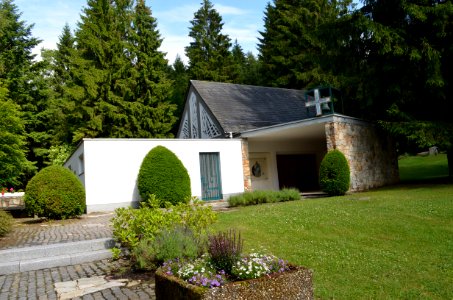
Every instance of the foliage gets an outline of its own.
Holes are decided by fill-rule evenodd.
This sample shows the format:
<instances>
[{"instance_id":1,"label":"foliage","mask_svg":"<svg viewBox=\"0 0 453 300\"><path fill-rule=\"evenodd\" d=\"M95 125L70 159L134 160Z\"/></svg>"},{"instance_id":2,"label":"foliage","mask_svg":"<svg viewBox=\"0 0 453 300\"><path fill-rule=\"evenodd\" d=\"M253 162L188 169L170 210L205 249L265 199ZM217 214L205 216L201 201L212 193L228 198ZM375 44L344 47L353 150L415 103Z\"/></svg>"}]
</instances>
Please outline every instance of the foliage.
<instances>
[{"instance_id":1,"label":"foliage","mask_svg":"<svg viewBox=\"0 0 453 300\"><path fill-rule=\"evenodd\" d=\"M174 205L180 202L186 202L190 200L191 193L190 178L186 169L182 163L176 155L168 149L162 146L157 146L149 151L142 163L139 172L137 181L138 189L143 200L154 194L161 202L162 207L166 201Z\"/></svg>"},{"instance_id":2,"label":"foliage","mask_svg":"<svg viewBox=\"0 0 453 300\"><path fill-rule=\"evenodd\" d=\"M154 205L144 206L138 209L128 208L119 208L115 210L115 216L112 221L114 238L124 246L130 249L136 248L141 240L146 240L153 241L160 232L179 226L189 229L198 241L202 241L204 236L209 232L209 225L215 222L217 216L212 210L211 206L205 206L200 202L195 202L191 204L180 203L165 209L160 209L158 203L154 203Z\"/></svg>"},{"instance_id":3,"label":"foliage","mask_svg":"<svg viewBox=\"0 0 453 300\"><path fill-rule=\"evenodd\" d=\"M154 240L142 239L136 247L132 251L132 258L137 268L140 269L154 270L165 261L177 259L195 259L201 251L203 247L190 230L177 225L173 228L165 229L157 234Z\"/></svg>"},{"instance_id":4,"label":"foliage","mask_svg":"<svg viewBox=\"0 0 453 300\"><path fill-rule=\"evenodd\" d=\"M229 50L231 46L230 37L221 33L223 25L222 18L219 14L213 7L212 3L208 0L203 0L200 9L194 14L194 18L191 22L189 36L194 40L185 48L186 54L189 59L189 71L191 79L202 80L207 80L224 82L230 79L231 54Z\"/></svg>"},{"instance_id":5,"label":"foliage","mask_svg":"<svg viewBox=\"0 0 453 300\"><path fill-rule=\"evenodd\" d=\"M234 264L238 261L241 255L243 247L243 242L239 233L238 237L236 237L236 232L231 230L228 232L221 232L215 235L210 236L209 239L208 251L210 258L211 262L215 269L220 270L224 270L227 274L231 273L232 268Z\"/></svg>"},{"instance_id":6,"label":"foliage","mask_svg":"<svg viewBox=\"0 0 453 300\"><path fill-rule=\"evenodd\" d=\"M264 31L260 32L261 36L258 47L260 51L259 57L265 84L271 86L300 89L325 84L332 84L336 83L329 70L325 68L327 53L332 50L327 48L326 41L322 35L326 26L347 12L347 6L352 1L333 1L321 0L299 1L275 0L267 5L264 20Z\"/></svg>"},{"instance_id":7,"label":"foliage","mask_svg":"<svg viewBox=\"0 0 453 300\"><path fill-rule=\"evenodd\" d=\"M238 206L243 206L259 204L264 203L269 203L289 201L298 200L301 198L300 193L297 189L287 189L285 188L280 191L264 190L258 190L250 192L246 192L242 194L231 196L228 200L229 206L233 207Z\"/></svg>"},{"instance_id":8,"label":"foliage","mask_svg":"<svg viewBox=\"0 0 453 300\"><path fill-rule=\"evenodd\" d=\"M174 81L173 87L173 91L171 99L171 103L176 105L175 116L181 116L184 110L186 91L189 84L189 74L187 68L179 55L177 55L173 64L169 69L169 78ZM174 123L173 132L176 137L179 126L180 120Z\"/></svg>"},{"instance_id":9,"label":"foliage","mask_svg":"<svg viewBox=\"0 0 453 300\"><path fill-rule=\"evenodd\" d=\"M274 256L261 253L252 253L236 261L236 262L232 267L231 274L235 277L240 280L253 279L257 278L273 273L279 273L284 272L290 270L287 262Z\"/></svg>"},{"instance_id":10,"label":"foliage","mask_svg":"<svg viewBox=\"0 0 453 300\"><path fill-rule=\"evenodd\" d=\"M349 190L350 180L350 171L348 163L346 157L338 150L332 150L327 153L321 162L320 167L320 174L319 176L321 189L328 194L332 196L343 195Z\"/></svg>"},{"instance_id":11,"label":"foliage","mask_svg":"<svg viewBox=\"0 0 453 300\"><path fill-rule=\"evenodd\" d=\"M27 150L26 145L25 128L19 106L6 98L7 93L7 89L3 87L0 79L0 167L0 186L20 185L20 176L25 172L33 170L33 165L27 160L26 155Z\"/></svg>"},{"instance_id":12,"label":"foliage","mask_svg":"<svg viewBox=\"0 0 453 300\"><path fill-rule=\"evenodd\" d=\"M451 229L453 224L453 184L421 184L417 185L405 185L346 195L342 197L310 199L300 201L245 207L226 213L219 214L219 220L214 226L215 230L222 231L240 225L241 235L247 241L244 251L248 252L263 246L276 256L285 258L293 264L305 266L316 271L314 279L315 293L314 297L320 299L362 299L366 298L383 299L418 298L429 294L429 298L448 299L453 298L453 290L449 289L453 279L453 275L449 266L453 259L453 233Z\"/></svg>"},{"instance_id":13,"label":"foliage","mask_svg":"<svg viewBox=\"0 0 453 300\"><path fill-rule=\"evenodd\" d=\"M55 145L50 147L48 156L49 158L50 164L54 165L58 165L62 166L71 155L73 151L74 150L72 146L65 144L61 145Z\"/></svg>"},{"instance_id":14,"label":"foliage","mask_svg":"<svg viewBox=\"0 0 453 300\"><path fill-rule=\"evenodd\" d=\"M120 248L114 247L110 249L112 253L112 258L113 260L117 260L121 257L122 251Z\"/></svg>"},{"instance_id":15,"label":"foliage","mask_svg":"<svg viewBox=\"0 0 453 300\"><path fill-rule=\"evenodd\" d=\"M81 215L85 209L85 191L83 185L75 175L69 170L61 166L54 165L44 168L33 177L28 183L25 192L24 202L27 210L30 214L51 219L63 219L75 217Z\"/></svg>"},{"instance_id":16,"label":"foliage","mask_svg":"<svg viewBox=\"0 0 453 300\"><path fill-rule=\"evenodd\" d=\"M3 237L10 232L13 224L13 220L12 216L8 213L2 210L0 210L0 238Z\"/></svg>"},{"instance_id":17,"label":"foliage","mask_svg":"<svg viewBox=\"0 0 453 300\"><path fill-rule=\"evenodd\" d=\"M168 103L171 93L171 83L166 76L167 61L159 50L162 41L156 26L156 21L143 0L137 1L135 6L132 0L122 0L110 2L90 0L84 9L75 36L75 51L71 51L70 62L71 83L66 89L69 103L75 104L71 113L75 129L73 141L76 142L85 137L171 137L170 131L175 120L173 116L174 106Z\"/></svg>"},{"instance_id":18,"label":"foliage","mask_svg":"<svg viewBox=\"0 0 453 300\"><path fill-rule=\"evenodd\" d=\"M26 159L39 167L43 166L49 144L52 137L52 128L49 108L52 92L47 85L47 81L44 75L46 64L42 62L34 61L35 56L31 50L40 43L39 39L32 37L32 31L33 25L29 25L21 19L21 14L12 0L0 0L0 89L6 88L8 92L8 98L20 107L22 123L27 125L23 128L25 132L20 134L26 137L27 149L23 145L23 140L17 147L26 152ZM17 170L24 173L19 177L20 186L24 186L27 179L33 175L34 169L29 164L24 164Z\"/></svg>"}]
</instances>

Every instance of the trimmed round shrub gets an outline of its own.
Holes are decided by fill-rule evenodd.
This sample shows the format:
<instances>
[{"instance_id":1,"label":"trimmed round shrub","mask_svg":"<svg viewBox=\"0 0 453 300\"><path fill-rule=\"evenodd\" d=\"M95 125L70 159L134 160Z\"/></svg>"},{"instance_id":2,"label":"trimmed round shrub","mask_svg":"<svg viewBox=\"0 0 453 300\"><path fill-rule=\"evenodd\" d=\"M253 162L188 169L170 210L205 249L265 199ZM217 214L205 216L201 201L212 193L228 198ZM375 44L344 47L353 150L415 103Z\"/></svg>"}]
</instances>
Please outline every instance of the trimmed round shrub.
<instances>
[{"instance_id":1,"label":"trimmed round shrub","mask_svg":"<svg viewBox=\"0 0 453 300\"><path fill-rule=\"evenodd\" d=\"M43 169L34 176L28 183L26 187L24 200L27 211L32 214L41 217L45 217L51 219L63 219L75 217L81 215L85 209L85 192L84 187L77 177L68 169L62 166L53 165Z\"/></svg>"},{"instance_id":2,"label":"trimmed round shrub","mask_svg":"<svg viewBox=\"0 0 453 300\"><path fill-rule=\"evenodd\" d=\"M183 164L173 152L162 146L157 146L151 150L146 156L143 161L140 168L137 181L139 193L142 199L146 201L151 195L155 196L163 206L166 201L174 205L181 202L189 202L191 195L190 178L186 169Z\"/></svg>"},{"instance_id":3,"label":"trimmed round shrub","mask_svg":"<svg viewBox=\"0 0 453 300\"><path fill-rule=\"evenodd\" d=\"M12 217L9 213L2 210L0 210L0 237L4 237L5 235L11 231L12 226L13 222L13 218Z\"/></svg>"},{"instance_id":4,"label":"trimmed round shrub","mask_svg":"<svg viewBox=\"0 0 453 300\"><path fill-rule=\"evenodd\" d=\"M346 158L343 153L338 150L332 150L327 153L323 159L320 166L320 186L323 191L328 194L332 196L343 195L349 190L350 180L350 171L348 163Z\"/></svg>"}]
</instances>

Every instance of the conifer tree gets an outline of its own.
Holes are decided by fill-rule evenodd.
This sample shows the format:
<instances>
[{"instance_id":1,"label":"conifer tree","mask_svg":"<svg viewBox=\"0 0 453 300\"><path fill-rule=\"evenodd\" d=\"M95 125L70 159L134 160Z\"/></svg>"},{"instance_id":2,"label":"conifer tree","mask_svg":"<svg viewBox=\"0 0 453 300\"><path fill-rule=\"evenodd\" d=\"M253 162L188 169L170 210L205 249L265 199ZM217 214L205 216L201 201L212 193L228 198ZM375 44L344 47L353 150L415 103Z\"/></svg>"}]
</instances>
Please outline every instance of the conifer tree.
<instances>
[{"instance_id":1,"label":"conifer tree","mask_svg":"<svg viewBox=\"0 0 453 300\"><path fill-rule=\"evenodd\" d=\"M74 142L84 137L156 137L167 136L174 121L172 106L168 104L171 83L165 76L165 60L162 53L158 51L161 41L154 19L142 0L134 7L132 0L89 0L83 12L76 36L76 49L71 59L71 75L74 84L69 88L69 93L77 108L74 115L78 116L77 130L74 135Z\"/></svg>"},{"instance_id":2,"label":"conifer tree","mask_svg":"<svg viewBox=\"0 0 453 300\"><path fill-rule=\"evenodd\" d=\"M132 43L135 47L133 51L133 56L136 60L133 73L136 77L136 83L131 105L131 110L129 115L132 119L130 124L135 124L135 128L131 128L135 137L166 137L171 136L171 129L176 120L174 113L176 105L171 104L172 82L167 76L167 61L164 57L164 53L159 51L162 41L157 26L156 20L152 15L151 9L145 5L145 0L138 0L135 10L133 25Z\"/></svg>"},{"instance_id":3,"label":"conifer tree","mask_svg":"<svg viewBox=\"0 0 453 300\"><path fill-rule=\"evenodd\" d=\"M9 99L19 106L21 111L20 116L25 126L25 130L28 148L27 157L28 161L36 162L38 167L42 166L46 158L48 148L50 144L52 133L52 129L49 125L50 116L49 113L49 103L51 102L52 92L49 88L48 83L45 77L46 73L46 62L33 62L35 56L31 50L40 43L40 40L32 36L31 32L33 25L27 25L21 18L21 14L12 0L0 0L0 80L8 90ZM25 179L33 174L25 174ZM24 168L30 170L30 168Z\"/></svg>"},{"instance_id":4,"label":"conifer tree","mask_svg":"<svg viewBox=\"0 0 453 300\"><path fill-rule=\"evenodd\" d=\"M220 81L221 82L229 81L231 71L230 67L231 59L231 55L229 50L231 46L230 38L221 32L223 27L222 18L218 12L214 8L212 4L209 0L203 0L200 8L194 15L194 19L192 20L189 35L194 40L185 48L186 54L189 59L189 70L191 79Z\"/></svg>"},{"instance_id":5,"label":"conifer tree","mask_svg":"<svg viewBox=\"0 0 453 300\"><path fill-rule=\"evenodd\" d=\"M352 1L304 0L291 1L287 0L274 0L274 4L267 4L264 21L264 31L260 32L262 36L259 40L260 59L265 85L292 88L304 88L333 82L328 70L323 69L323 55L327 52L325 40L320 37L324 26L335 20L341 12L341 8L346 7Z\"/></svg>"},{"instance_id":6,"label":"conifer tree","mask_svg":"<svg viewBox=\"0 0 453 300\"><path fill-rule=\"evenodd\" d=\"M20 107L8 98L8 90L2 80L0 78L0 166L0 188L13 187L17 189L21 187L20 176L25 172L33 170L33 165L26 159L26 144L25 127L23 119L21 117ZM2 66L0 63L0 69Z\"/></svg>"},{"instance_id":7,"label":"conifer tree","mask_svg":"<svg viewBox=\"0 0 453 300\"><path fill-rule=\"evenodd\" d=\"M172 98L171 102L177 106L175 114L177 116L181 116L184 109L185 100L185 96L189 83L189 76L187 68L179 55L177 55L175 60L169 71L169 77L174 81ZM173 129L173 132L176 133L179 127L179 122L176 122Z\"/></svg>"}]
</instances>

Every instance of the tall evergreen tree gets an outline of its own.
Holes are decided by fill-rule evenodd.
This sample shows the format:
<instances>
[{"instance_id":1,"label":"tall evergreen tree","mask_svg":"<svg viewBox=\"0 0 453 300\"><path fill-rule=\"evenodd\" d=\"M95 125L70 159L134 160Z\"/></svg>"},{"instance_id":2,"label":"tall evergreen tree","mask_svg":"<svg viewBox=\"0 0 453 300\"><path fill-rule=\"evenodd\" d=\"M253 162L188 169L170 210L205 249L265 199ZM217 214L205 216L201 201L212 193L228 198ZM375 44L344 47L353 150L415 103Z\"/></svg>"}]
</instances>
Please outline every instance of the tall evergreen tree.
<instances>
[{"instance_id":1,"label":"tall evergreen tree","mask_svg":"<svg viewBox=\"0 0 453 300\"><path fill-rule=\"evenodd\" d=\"M162 41L157 26L156 19L152 16L151 9L145 5L145 0L138 0L135 10L135 15L133 21L132 45L136 45L133 51L135 61L136 82L130 114L132 119L130 124L135 124L135 128L133 128L134 136L141 137L169 137L173 125L176 121L174 114L177 105L171 104L172 86L173 82L167 77L167 61L164 57L164 53L159 51ZM132 115L136 112L135 116Z\"/></svg>"},{"instance_id":2,"label":"tall evergreen tree","mask_svg":"<svg viewBox=\"0 0 453 300\"><path fill-rule=\"evenodd\" d=\"M453 105L451 94L452 70L451 72L453 43L453 5L451 1L438 0L428 1L397 1L371 0L365 1L365 6L361 13L362 17L359 45L363 47L361 59L367 66L366 70L356 65L362 76L360 83L363 88L358 92L361 102L367 104L363 111L366 115L379 120L384 127L401 138L408 139L422 147L436 145L447 151L451 178L453 178L453 119L450 112Z\"/></svg>"},{"instance_id":3,"label":"tall evergreen tree","mask_svg":"<svg viewBox=\"0 0 453 300\"><path fill-rule=\"evenodd\" d=\"M84 137L158 137L167 135L174 121L172 114L174 108L166 102L169 97L171 84L165 76L165 60L162 53L158 51L161 41L154 19L142 0L134 7L132 0L89 0L84 10L76 34L76 50L71 58L71 75L73 83L68 89L70 96L76 104L76 110L74 114L78 119L77 129L74 136L74 142Z\"/></svg>"},{"instance_id":4,"label":"tall evergreen tree","mask_svg":"<svg viewBox=\"0 0 453 300\"><path fill-rule=\"evenodd\" d=\"M230 73L231 55L229 50L231 46L230 37L221 33L223 27L222 18L218 12L214 8L212 4L209 0L203 0L200 8L194 15L194 19L192 20L189 35L194 40L185 48L186 54L189 59L189 70L191 79L204 80L209 80L225 82L230 80Z\"/></svg>"},{"instance_id":5,"label":"tall evergreen tree","mask_svg":"<svg viewBox=\"0 0 453 300\"><path fill-rule=\"evenodd\" d=\"M28 148L27 158L29 161L36 162L38 167L43 165L46 157L52 134L52 129L49 125L49 100L52 95L45 78L45 62L33 62L34 56L31 51L34 47L38 45L40 41L36 38L32 37L31 32L33 25L28 25L20 19L21 15L16 6L12 0L0 0L0 79L9 91L9 97L12 101L20 106L21 116L25 125ZM33 175L29 174L25 177Z\"/></svg>"},{"instance_id":6,"label":"tall evergreen tree","mask_svg":"<svg viewBox=\"0 0 453 300\"><path fill-rule=\"evenodd\" d=\"M8 98L8 90L2 80L0 78L0 166L0 188L13 187L17 189L23 187L23 183L21 183L20 178L22 174L31 172L34 168L32 164L26 159L27 150L26 145L25 124L21 116L20 107ZM0 63L0 69L2 66Z\"/></svg>"},{"instance_id":7,"label":"tall evergreen tree","mask_svg":"<svg viewBox=\"0 0 453 300\"><path fill-rule=\"evenodd\" d=\"M274 4L267 4L264 21L264 31L260 32L262 36L259 40L260 59L265 85L292 88L303 88L322 84L333 83L334 79L323 65L323 56L328 50L325 41L320 37L325 25L330 23L343 14L351 1L307 0L290 1L286 0L274 0Z\"/></svg>"},{"instance_id":8,"label":"tall evergreen tree","mask_svg":"<svg viewBox=\"0 0 453 300\"><path fill-rule=\"evenodd\" d=\"M189 79L189 74L187 68L179 55L178 54L175 60L169 71L169 77L174 81L172 98L171 102L177 106L175 114L177 116L181 116L184 109L185 99L186 92L188 87L190 78ZM173 128L173 133L176 134L179 127L179 122L176 122Z\"/></svg>"}]
</instances>

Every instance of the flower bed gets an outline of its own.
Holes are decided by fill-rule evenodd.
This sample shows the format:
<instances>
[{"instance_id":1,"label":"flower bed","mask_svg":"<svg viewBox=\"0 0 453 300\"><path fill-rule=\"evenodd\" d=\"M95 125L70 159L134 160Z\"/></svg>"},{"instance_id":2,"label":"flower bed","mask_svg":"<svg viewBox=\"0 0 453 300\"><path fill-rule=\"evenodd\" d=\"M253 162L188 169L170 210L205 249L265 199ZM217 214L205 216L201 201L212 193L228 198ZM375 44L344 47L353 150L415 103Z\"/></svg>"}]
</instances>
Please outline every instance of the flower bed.
<instances>
[{"instance_id":1,"label":"flower bed","mask_svg":"<svg viewBox=\"0 0 453 300\"><path fill-rule=\"evenodd\" d=\"M239 281L229 282L219 287L208 288L191 284L175 276L167 274L166 268L160 268L156 271L155 280L156 299L221 299L251 299L313 299L312 275L312 271L303 267L289 266L289 270L283 272L266 275L256 279L251 279Z\"/></svg>"}]
</instances>

